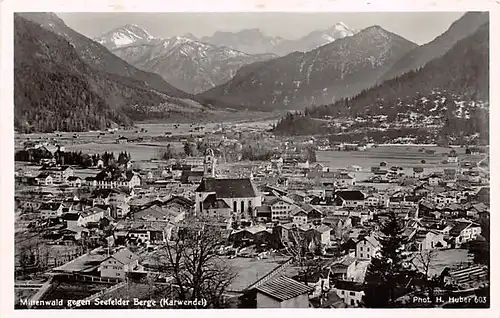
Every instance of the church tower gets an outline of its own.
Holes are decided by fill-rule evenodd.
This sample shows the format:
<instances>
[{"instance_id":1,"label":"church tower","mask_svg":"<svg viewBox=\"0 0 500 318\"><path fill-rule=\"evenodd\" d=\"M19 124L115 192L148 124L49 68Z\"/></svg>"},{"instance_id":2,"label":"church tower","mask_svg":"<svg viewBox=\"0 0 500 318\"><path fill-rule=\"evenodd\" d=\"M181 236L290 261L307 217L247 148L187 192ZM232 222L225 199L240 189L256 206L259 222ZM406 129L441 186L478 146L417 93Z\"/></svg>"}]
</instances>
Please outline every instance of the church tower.
<instances>
[{"instance_id":1,"label":"church tower","mask_svg":"<svg viewBox=\"0 0 500 318\"><path fill-rule=\"evenodd\" d=\"M216 178L215 177L216 159L212 149L208 148L205 153L204 162L204 177Z\"/></svg>"}]
</instances>

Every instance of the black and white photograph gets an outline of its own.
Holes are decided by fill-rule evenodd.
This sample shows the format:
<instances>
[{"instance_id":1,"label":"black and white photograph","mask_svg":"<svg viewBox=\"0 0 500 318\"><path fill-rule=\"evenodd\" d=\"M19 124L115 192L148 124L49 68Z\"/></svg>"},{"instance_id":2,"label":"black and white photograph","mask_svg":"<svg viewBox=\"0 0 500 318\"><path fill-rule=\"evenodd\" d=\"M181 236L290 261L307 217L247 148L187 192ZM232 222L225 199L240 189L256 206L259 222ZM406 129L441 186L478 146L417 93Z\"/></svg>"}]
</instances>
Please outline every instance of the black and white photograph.
<instances>
[{"instance_id":1,"label":"black and white photograph","mask_svg":"<svg viewBox=\"0 0 500 318\"><path fill-rule=\"evenodd\" d=\"M383 308L490 308L490 11L209 12L76 12L56 11L13 12L13 216L13 264L14 312L43 309L246 309L277 308L340 309Z\"/></svg>"}]
</instances>

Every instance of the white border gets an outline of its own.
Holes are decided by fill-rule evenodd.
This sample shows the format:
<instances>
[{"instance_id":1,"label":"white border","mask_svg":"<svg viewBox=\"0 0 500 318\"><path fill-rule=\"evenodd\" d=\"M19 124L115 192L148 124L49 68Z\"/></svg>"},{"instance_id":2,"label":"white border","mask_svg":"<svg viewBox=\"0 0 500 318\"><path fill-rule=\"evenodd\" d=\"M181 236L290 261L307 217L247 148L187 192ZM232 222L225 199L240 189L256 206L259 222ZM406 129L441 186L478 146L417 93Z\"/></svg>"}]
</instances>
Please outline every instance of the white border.
<instances>
[{"instance_id":1,"label":"white border","mask_svg":"<svg viewBox=\"0 0 500 318\"><path fill-rule=\"evenodd\" d=\"M204 12L300 12L333 11L341 12L372 11L490 11L490 81L491 107L490 126L492 139L491 148L491 187L492 191L491 212L492 237L491 256L491 308L487 310L465 310L427 309L415 310L403 309L399 310L345 309L328 310L314 309L314 316L342 316L397 317L404 316L421 318L429 315L453 317L479 317L500 316L498 304L498 264L495 252L499 250L496 243L499 237L494 227L497 223L500 203L494 199L500 181L497 177L500 162L496 161L498 153L494 138L499 135L497 120L500 108L495 102L499 100L495 83L499 83L497 58L499 50L498 41L494 41L499 19L500 0L435 0L370 0L366 1L346 0L215 0L165 1L145 0L124 0L118 1L104 0L94 1L56 0L0 0L1 25L0 30L0 57L1 76L0 97L2 113L0 117L1 162L2 172L0 176L0 203L2 208L0 212L0 233L2 237L0 241L0 291L0 317L20 317L37 316L65 317L69 315L78 317L119 315L125 317L135 317L142 314L159 316L172 315L181 315L187 317L197 317L201 313L193 310L167 311L149 310L145 313L141 310L121 310L116 313L109 310L97 311L72 310L69 314L66 310L13 311L13 237L14 233L13 198L14 171L13 152L13 12L27 11L74 12ZM278 311L266 310L203 310L201 314L232 317L236 315L248 316L253 315L311 315L306 309L282 310Z\"/></svg>"}]
</instances>

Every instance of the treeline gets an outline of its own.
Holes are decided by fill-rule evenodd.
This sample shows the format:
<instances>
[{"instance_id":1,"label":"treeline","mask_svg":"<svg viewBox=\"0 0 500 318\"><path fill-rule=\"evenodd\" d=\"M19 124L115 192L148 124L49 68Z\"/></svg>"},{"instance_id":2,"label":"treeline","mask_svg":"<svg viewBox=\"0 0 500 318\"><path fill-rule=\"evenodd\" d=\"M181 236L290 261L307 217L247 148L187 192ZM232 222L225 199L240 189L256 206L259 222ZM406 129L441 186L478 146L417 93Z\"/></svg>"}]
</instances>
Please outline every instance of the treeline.
<instances>
[{"instance_id":1,"label":"treeline","mask_svg":"<svg viewBox=\"0 0 500 318\"><path fill-rule=\"evenodd\" d=\"M103 168L117 164L124 164L131 160L131 157L130 153L124 152L120 152L116 158L114 152L105 152L102 154L95 154L91 155L78 151L67 152L58 150L53 154L44 147L34 148L20 150L15 153L15 161L21 161L38 163L43 159L54 159L57 165L71 165L85 167L93 167L98 165L100 159L103 161Z\"/></svg>"}]
</instances>

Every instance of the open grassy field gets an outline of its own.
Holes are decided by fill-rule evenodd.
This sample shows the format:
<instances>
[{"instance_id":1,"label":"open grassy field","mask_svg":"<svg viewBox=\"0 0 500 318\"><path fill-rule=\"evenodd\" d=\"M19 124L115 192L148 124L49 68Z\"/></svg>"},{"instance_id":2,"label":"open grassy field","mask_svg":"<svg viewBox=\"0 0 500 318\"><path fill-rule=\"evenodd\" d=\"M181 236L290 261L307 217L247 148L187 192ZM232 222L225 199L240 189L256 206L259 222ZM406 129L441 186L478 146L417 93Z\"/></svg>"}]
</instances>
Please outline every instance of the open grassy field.
<instances>
[{"instance_id":1,"label":"open grassy field","mask_svg":"<svg viewBox=\"0 0 500 318\"><path fill-rule=\"evenodd\" d=\"M379 166L382 161L387 162L387 167L396 166L404 168L406 170L410 170L414 167L423 167L429 170L457 167L457 164L442 163L446 158L446 154L450 152L450 148L438 147L425 147L425 149L431 149L436 151L435 154L427 154L424 152L419 152L420 146L382 146L380 147L367 149L366 151L353 151L349 152L343 151L318 151L316 154L318 163L324 164L334 169L347 168L353 165L361 166L362 171L369 171L372 166ZM483 158L482 156L475 156L465 155L465 149L461 148L454 148L457 152L459 156L459 160L464 160L476 162ZM425 159L425 164L420 163Z\"/></svg>"}]
</instances>

